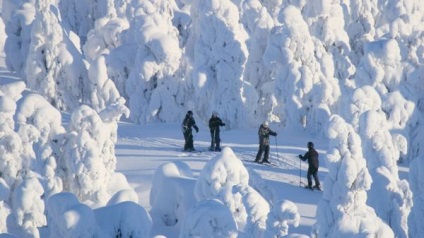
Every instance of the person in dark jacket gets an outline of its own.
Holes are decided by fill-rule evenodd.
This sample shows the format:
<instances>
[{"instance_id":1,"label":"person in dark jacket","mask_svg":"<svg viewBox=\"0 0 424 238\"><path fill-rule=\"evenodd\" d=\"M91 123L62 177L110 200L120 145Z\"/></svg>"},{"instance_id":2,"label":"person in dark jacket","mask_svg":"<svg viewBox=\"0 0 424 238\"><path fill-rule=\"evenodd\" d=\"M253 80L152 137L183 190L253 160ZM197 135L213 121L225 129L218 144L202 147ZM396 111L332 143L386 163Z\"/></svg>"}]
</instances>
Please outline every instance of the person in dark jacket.
<instances>
[{"instance_id":1,"label":"person in dark jacket","mask_svg":"<svg viewBox=\"0 0 424 238\"><path fill-rule=\"evenodd\" d=\"M319 158L318 152L314 149L314 145L313 142L307 142L308 152L307 151L303 157L300 153L299 158L304 161L308 160L308 166L309 164L307 175L308 184L305 188L321 190L320 183L318 176L319 160L318 156ZM315 182L315 186L312 187L312 175L314 178Z\"/></svg>"},{"instance_id":2,"label":"person in dark jacket","mask_svg":"<svg viewBox=\"0 0 424 238\"><path fill-rule=\"evenodd\" d=\"M269 137L270 135L275 136L277 136L277 133L269 129L269 127L268 122L265 121L260 127L258 131L259 139L259 150L256 157L255 162L260 163L270 163L268 157L269 159L269 152L270 148L269 141ZM263 153L264 153L264 157L262 161L260 161Z\"/></svg>"},{"instance_id":3,"label":"person in dark jacket","mask_svg":"<svg viewBox=\"0 0 424 238\"><path fill-rule=\"evenodd\" d=\"M210 150L213 151L221 151L220 144L221 140L220 139L220 126L225 126L225 125L219 117L217 112L213 112L212 115L212 116L209 121L209 125L211 136L211 143Z\"/></svg>"},{"instance_id":4,"label":"person in dark jacket","mask_svg":"<svg viewBox=\"0 0 424 238\"><path fill-rule=\"evenodd\" d=\"M192 111L188 111L182 123L182 129L185 141L184 150L185 151L194 151L193 138L192 129L193 127L196 131L196 134L199 130L193 117L193 113Z\"/></svg>"}]
</instances>

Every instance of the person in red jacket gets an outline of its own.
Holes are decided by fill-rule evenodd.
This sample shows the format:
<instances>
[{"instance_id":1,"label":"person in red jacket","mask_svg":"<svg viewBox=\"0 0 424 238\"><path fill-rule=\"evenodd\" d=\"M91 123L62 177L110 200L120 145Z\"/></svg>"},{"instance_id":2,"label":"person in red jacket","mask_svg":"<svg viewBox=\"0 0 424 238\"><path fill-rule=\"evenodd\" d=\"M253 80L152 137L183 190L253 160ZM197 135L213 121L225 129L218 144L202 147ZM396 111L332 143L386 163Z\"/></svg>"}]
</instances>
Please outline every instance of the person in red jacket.
<instances>
[{"instance_id":1,"label":"person in red jacket","mask_svg":"<svg viewBox=\"0 0 424 238\"><path fill-rule=\"evenodd\" d=\"M321 190L320 183L318 176L319 161L318 156L319 158L318 152L314 149L314 145L312 141L307 143L308 152L306 152L303 156L299 153L299 158L304 161L308 160L308 166L309 164L307 175L308 184L305 188ZM313 175L315 182L315 184L312 188L312 177Z\"/></svg>"}]
</instances>

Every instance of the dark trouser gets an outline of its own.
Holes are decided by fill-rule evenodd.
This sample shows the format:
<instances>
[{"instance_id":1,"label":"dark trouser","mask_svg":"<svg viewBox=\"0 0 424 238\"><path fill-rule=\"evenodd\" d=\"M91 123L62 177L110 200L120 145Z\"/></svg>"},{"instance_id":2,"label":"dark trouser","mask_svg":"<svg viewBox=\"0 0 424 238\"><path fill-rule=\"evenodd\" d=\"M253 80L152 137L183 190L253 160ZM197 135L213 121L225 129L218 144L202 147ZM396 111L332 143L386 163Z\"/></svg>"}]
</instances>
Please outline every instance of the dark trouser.
<instances>
[{"instance_id":1,"label":"dark trouser","mask_svg":"<svg viewBox=\"0 0 424 238\"><path fill-rule=\"evenodd\" d=\"M219 150L220 148L220 132L217 130L210 130L211 134L211 150Z\"/></svg>"},{"instance_id":2,"label":"dark trouser","mask_svg":"<svg viewBox=\"0 0 424 238\"><path fill-rule=\"evenodd\" d=\"M268 145L260 145L259 148L259 150L256 157L255 161L258 162L259 162L261 158L263 153L264 153L264 159L261 161L268 161L270 146Z\"/></svg>"},{"instance_id":3,"label":"dark trouser","mask_svg":"<svg viewBox=\"0 0 424 238\"><path fill-rule=\"evenodd\" d=\"M307 174L308 186L312 186L312 176L314 177L315 183L316 186L320 186L320 184L317 173L318 173L318 169L311 166L309 166Z\"/></svg>"},{"instance_id":4,"label":"dark trouser","mask_svg":"<svg viewBox=\"0 0 424 238\"><path fill-rule=\"evenodd\" d=\"M193 135L191 130L189 131L188 131L184 133L183 132L185 141L184 150L194 150L193 139Z\"/></svg>"}]
</instances>

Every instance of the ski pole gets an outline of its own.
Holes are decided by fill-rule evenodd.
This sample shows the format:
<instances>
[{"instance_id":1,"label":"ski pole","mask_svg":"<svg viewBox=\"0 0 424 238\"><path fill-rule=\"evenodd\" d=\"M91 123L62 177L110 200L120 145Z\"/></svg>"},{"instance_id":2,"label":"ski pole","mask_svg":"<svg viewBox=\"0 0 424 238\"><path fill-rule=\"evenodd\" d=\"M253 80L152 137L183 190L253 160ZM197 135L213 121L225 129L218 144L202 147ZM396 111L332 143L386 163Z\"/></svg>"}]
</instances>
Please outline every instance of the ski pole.
<instances>
[{"instance_id":1,"label":"ski pole","mask_svg":"<svg viewBox=\"0 0 424 238\"><path fill-rule=\"evenodd\" d=\"M216 130L217 129L213 130L213 135L212 144L212 148L211 148L213 151L216 146Z\"/></svg>"},{"instance_id":2,"label":"ski pole","mask_svg":"<svg viewBox=\"0 0 424 238\"><path fill-rule=\"evenodd\" d=\"M299 158L299 186L301 186L301 164L302 162Z\"/></svg>"},{"instance_id":3,"label":"ski pole","mask_svg":"<svg viewBox=\"0 0 424 238\"><path fill-rule=\"evenodd\" d=\"M198 132L196 130L196 132L193 137L193 141L194 141L196 137Z\"/></svg>"},{"instance_id":4,"label":"ski pole","mask_svg":"<svg viewBox=\"0 0 424 238\"><path fill-rule=\"evenodd\" d=\"M277 136L275 136L275 141L276 149L277 157L279 157L278 150L277 140Z\"/></svg>"}]
</instances>

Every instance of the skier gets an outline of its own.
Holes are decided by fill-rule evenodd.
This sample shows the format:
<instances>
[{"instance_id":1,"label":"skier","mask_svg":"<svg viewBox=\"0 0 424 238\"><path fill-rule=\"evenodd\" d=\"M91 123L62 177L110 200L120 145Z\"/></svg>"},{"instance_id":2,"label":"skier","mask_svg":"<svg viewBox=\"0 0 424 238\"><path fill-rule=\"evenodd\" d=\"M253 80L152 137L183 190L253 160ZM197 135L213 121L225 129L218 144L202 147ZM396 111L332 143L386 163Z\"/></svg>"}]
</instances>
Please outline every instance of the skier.
<instances>
[{"instance_id":1,"label":"skier","mask_svg":"<svg viewBox=\"0 0 424 238\"><path fill-rule=\"evenodd\" d=\"M194 148L193 141L192 126L196 131L197 134L199 130L199 129L197 126L195 121L193 117L193 113L192 111L188 111L183 121L182 125L182 129L185 141L184 150L184 151L188 151L190 152L195 150Z\"/></svg>"},{"instance_id":2,"label":"skier","mask_svg":"<svg viewBox=\"0 0 424 238\"><path fill-rule=\"evenodd\" d=\"M308 160L308 166L309 164L307 175L308 184L305 188L321 190L319 179L317 174L318 172L319 164L319 160L318 158L319 156L317 152L314 148L314 146L313 142L309 142L307 143L308 153L307 151L303 157L300 153L299 158L304 161ZM312 187L312 175L314 178L315 182L315 186Z\"/></svg>"},{"instance_id":3,"label":"skier","mask_svg":"<svg viewBox=\"0 0 424 238\"><path fill-rule=\"evenodd\" d=\"M214 111L212 114L212 116L209 121L209 125L211 136L211 143L210 150L213 151L221 151L220 144L220 126L225 126L225 122L224 124L221 119L218 117L218 113Z\"/></svg>"},{"instance_id":4,"label":"skier","mask_svg":"<svg viewBox=\"0 0 424 238\"><path fill-rule=\"evenodd\" d=\"M269 129L269 126L267 121L265 121L260 127L258 131L259 139L259 150L256 157L255 162L260 163L270 163L268 159L269 155L270 146L269 143L269 135L276 136L277 136L277 133ZM264 152L264 157L262 161L260 161L261 157Z\"/></svg>"}]
</instances>

